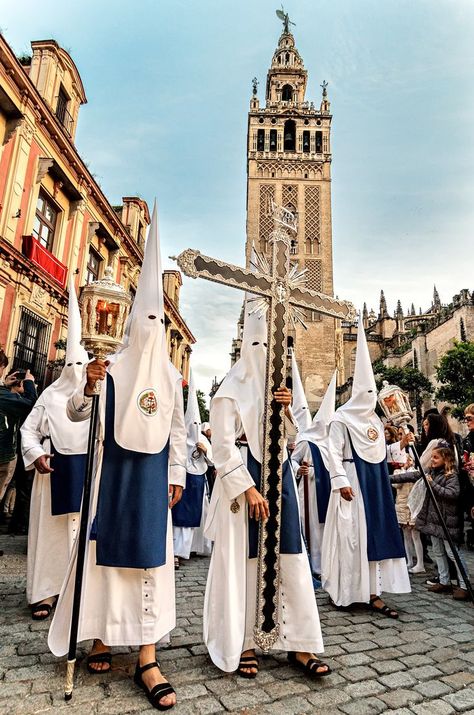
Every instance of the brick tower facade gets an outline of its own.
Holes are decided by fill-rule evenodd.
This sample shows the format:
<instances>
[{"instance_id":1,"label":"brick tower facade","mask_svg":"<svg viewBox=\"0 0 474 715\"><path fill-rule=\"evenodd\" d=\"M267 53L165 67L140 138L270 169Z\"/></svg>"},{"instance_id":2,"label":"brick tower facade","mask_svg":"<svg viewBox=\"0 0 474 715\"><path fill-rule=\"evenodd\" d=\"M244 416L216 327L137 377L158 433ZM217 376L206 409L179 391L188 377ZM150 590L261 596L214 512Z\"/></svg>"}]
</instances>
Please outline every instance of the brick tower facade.
<instances>
[{"instance_id":1,"label":"brick tower facade","mask_svg":"<svg viewBox=\"0 0 474 715\"><path fill-rule=\"evenodd\" d=\"M265 105L261 107L257 94L257 79L254 80L248 120L247 163L247 231L246 258L248 263L252 246L262 253L269 253L268 241L273 225L270 208L272 200L296 213L298 221L298 232L291 249L295 262L307 269L307 286L333 296L332 222L331 217L331 117L326 81L322 85L322 100L318 109L306 99L307 73L292 34L284 31L281 35L267 75ZM317 409L335 368L335 320L310 313L307 317L307 330L299 326L291 332L289 342L294 345L304 387L311 409Z\"/></svg>"}]
</instances>

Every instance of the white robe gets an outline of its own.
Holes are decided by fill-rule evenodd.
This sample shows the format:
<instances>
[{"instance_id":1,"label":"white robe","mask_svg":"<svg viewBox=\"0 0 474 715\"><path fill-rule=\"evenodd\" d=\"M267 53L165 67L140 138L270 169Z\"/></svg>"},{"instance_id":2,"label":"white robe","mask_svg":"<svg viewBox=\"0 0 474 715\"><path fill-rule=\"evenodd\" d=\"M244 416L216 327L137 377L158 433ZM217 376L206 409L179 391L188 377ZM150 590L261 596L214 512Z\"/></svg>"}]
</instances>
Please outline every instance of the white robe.
<instances>
[{"instance_id":1,"label":"white robe","mask_svg":"<svg viewBox=\"0 0 474 715\"><path fill-rule=\"evenodd\" d=\"M189 559L192 551L199 555L210 555L212 548L212 542L204 536L204 532L209 506L209 497L207 480L206 478L203 496L200 525L197 527L187 527L173 526L173 541L174 555L180 558ZM201 455L208 467L213 466L211 445L205 435L201 435L200 440L207 448L207 453Z\"/></svg>"},{"instance_id":2,"label":"white robe","mask_svg":"<svg viewBox=\"0 0 474 715\"><path fill-rule=\"evenodd\" d=\"M321 548L324 528L324 524L319 522L319 518L314 467L312 463L312 455L308 442L302 441L297 444L291 456L294 472L296 475L302 461L306 461L309 465L309 472L307 480L308 488L308 509L310 537L309 542L309 550L312 570L314 574L321 574ZM304 478L301 476L298 486L299 505L300 509L302 531L306 537L304 486Z\"/></svg>"},{"instance_id":3,"label":"white robe","mask_svg":"<svg viewBox=\"0 0 474 715\"><path fill-rule=\"evenodd\" d=\"M50 474L42 474L35 470L31 496L27 559L27 602L33 604L59 594L67 569L72 548L79 526L79 513L52 516L51 511L51 493ZM40 397L22 428L22 449L26 470L30 469L37 458L50 453L51 446L47 411Z\"/></svg>"},{"instance_id":4,"label":"white robe","mask_svg":"<svg viewBox=\"0 0 474 715\"><path fill-rule=\"evenodd\" d=\"M411 589L407 566L405 558L388 559L381 561L369 562L367 556L367 528L364 504L354 463L346 460L352 460L352 452L346 426L335 420L330 426L329 435L329 463L332 488L324 531L322 547L322 586L329 594L335 605L346 606L358 602L368 602L371 595L380 595L385 591L392 593L409 593ZM341 497L339 489L351 486L356 495L350 503Z\"/></svg>"},{"instance_id":5,"label":"white robe","mask_svg":"<svg viewBox=\"0 0 474 715\"><path fill-rule=\"evenodd\" d=\"M166 638L176 623L174 569L171 514L169 510L168 519L166 554L166 564L156 568L143 569L104 567L96 565L96 542L87 539L85 565L78 636L78 642L98 638L108 646L153 644ZM56 610L49 632L48 643L53 655L60 656L67 654L78 545L76 541ZM170 436L169 461L169 484L185 486L185 430L181 383L177 382ZM96 474L92 487L91 510L89 528L96 511L103 453L106 381L101 384L100 419ZM78 390L68 402L68 414L75 422L89 417L91 402Z\"/></svg>"},{"instance_id":6,"label":"white robe","mask_svg":"<svg viewBox=\"0 0 474 715\"><path fill-rule=\"evenodd\" d=\"M217 472L205 533L214 543L206 588L203 619L204 640L212 660L220 669L229 672L237 669L242 651L254 647L253 631L255 620L257 558L248 559L248 513L244 491L255 484L246 467L246 447L241 452L235 445L236 437L243 433L236 402L232 399L215 397L211 411L214 462ZM323 643L308 556L302 539L301 554L282 554L280 558L279 613L280 635L272 650L315 652L323 652ZM230 507L235 498L240 508L236 513Z\"/></svg>"}]
</instances>

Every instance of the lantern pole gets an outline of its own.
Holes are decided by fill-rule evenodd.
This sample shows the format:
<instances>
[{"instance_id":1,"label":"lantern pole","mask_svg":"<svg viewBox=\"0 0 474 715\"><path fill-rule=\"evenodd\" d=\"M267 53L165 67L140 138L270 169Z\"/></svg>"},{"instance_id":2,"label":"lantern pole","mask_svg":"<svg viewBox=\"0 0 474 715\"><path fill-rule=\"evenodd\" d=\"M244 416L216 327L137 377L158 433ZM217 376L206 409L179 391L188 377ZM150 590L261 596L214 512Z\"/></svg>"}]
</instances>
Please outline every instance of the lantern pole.
<instances>
[{"instance_id":1,"label":"lantern pole","mask_svg":"<svg viewBox=\"0 0 474 715\"><path fill-rule=\"evenodd\" d=\"M412 418L413 414L407 395L399 387L389 385L387 381L383 381L383 386L378 396L379 403L387 419L403 429L405 433L409 432L407 425ZM440 509L439 505L431 485L423 468L416 448L414 444L410 443L409 448L412 453L415 464L426 486L428 495L431 500L444 533L445 537L449 544L455 561L465 583L471 602L474 602L474 594L471 582L464 566L460 558L458 549L452 538Z\"/></svg>"},{"instance_id":2,"label":"lantern pole","mask_svg":"<svg viewBox=\"0 0 474 715\"><path fill-rule=\"evenodd\" d=\"M112 280L112 267L106 267L104 278L84 287L81 296L82 337L85 348L94 355L97 361L103 361L104 357L116 351L122 341L125 322L131 302L131 295ZM84 569L87 541L89 534L89 519L93 478L96 461L96 444L99 419L99 403L101 383L97 381L94 386L92 397L86 464L77 552L75 579L64 697L66 701L70 701L73 693L78 631L79 625Z\"/></svg>"}]
</instances>

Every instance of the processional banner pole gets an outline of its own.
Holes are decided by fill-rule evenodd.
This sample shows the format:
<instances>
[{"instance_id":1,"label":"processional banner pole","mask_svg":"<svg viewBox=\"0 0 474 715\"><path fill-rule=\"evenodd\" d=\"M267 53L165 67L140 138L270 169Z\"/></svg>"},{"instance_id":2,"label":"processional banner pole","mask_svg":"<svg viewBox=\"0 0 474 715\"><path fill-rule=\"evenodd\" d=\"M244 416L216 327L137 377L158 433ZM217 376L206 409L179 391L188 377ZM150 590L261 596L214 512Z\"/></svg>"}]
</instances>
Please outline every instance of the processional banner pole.
<instances>
[{"instance_id":1,"label":"processional banner pole","mask_svg":"<svg viewBox=\"0 0 474 715\"><path fill-rule=\"evenodd\" d=\"M103 279L91 283L83 288L81 300L82 341L86 349L98 360L103 360L106 356L115 352L122 342L124 327L131 302L131 295L112 279L112 268L107 266ZM92 487L96 456L96 446L99 417L100 384L98 380L93 389L87 452L87 457L83 491L77 553L75 579L64 697L66 701L71 700L73 691L79 621L80 615L84 569L87 541L89 534L89 521Z\"/></svg>"}]
</instances>

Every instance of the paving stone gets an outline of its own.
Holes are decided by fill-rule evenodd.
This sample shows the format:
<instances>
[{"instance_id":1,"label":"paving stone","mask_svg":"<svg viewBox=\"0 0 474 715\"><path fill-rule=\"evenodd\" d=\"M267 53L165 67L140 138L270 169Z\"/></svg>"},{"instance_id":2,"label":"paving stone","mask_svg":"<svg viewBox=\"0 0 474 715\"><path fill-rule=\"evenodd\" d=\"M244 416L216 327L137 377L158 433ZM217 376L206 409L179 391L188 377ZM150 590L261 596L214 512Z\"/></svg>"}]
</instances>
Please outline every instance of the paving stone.
<instances>
[{"instance_id":1,"label":"paving stone","mask_svg":"<svg viewBox=\"0 0 474 715\"><path fill-rule=\"evenodd\" d=\"M403 657L403 662L407 668L418 667L431 664L434 662L432 658L427 655L419 654L416 654Z\"/></svg>"},{"instance_id":2,"label":"paving stone","mask_svg":"<svg viewBox=\"0 0 474 715\"><path fill-rule=\"evenodd\" d=\"M351 684L346 687L345 692L349 694L353 698L361 698L379 694L385 691L385 687L380 683L376 680L368 680L355 683Z\"/></svg>"},{"instance_id":3,"label":"paving stone","mask_svg":"<svg viewBox=\"0 0 474 715\"><path fill-rule=\"evenodd\" d=\"M274 681L270 684L264 686L264 689L271 698L275 699L291 695L296 695L303 693L310 692L310 688L305 682L285 680L286 681ZM261 685L260 679L258 684Z\"/></svg>"},{"instance_id":4,"label":"paving stone","mask_svg":"<svg viewBox=\"0 0 474 715\"><path fill-rule=\"evenodd\" d=\"M455 658L442 662L437 663L437 667L444 673L448 675L458 672L463 671L470 670L470 668L474 667L474 664L468 665L469 661L459 658Z\"/></svg>"},{"instance_id":5,"label":"paving stone","mask_svg":"<svg viewBox=\"0 0 474 715\"><path fill-rule=\"evenodd\" d=\"M373 664L373 658L366 653L354 653L350 654L340 655L337 659L338 662L347 667L363 665L370 663Z\"/></svg>"},{"instance_id":6,"label":"paving stone","mask_svg":"<svg viewBox=\"0 0 474 715\"><path fill-rule=\"evenodd\" d=\"M272 699L264 690L256 686L257 687L244 691L240 690L224 695L220 698L220 702L229 710L241 708L251 707L258 704L267 702Z\"/></svg>"},{"instance_id":7,"label":"paving stone","mask_svg":"<svg viewBox=\"0 0 474 715\"><path fill-rule=\"evenodd\" d=\"M446 702L453 706L454 709L458 712L463 712L471 708L474 708L474 688L466 688L455 693L448 695L443 698Z\"/></svg>"},{"instance_id":8,"label":"paving stone","mask_svg":"<svg viewBox=\"0 0 474 715\"><path fill-rule=\"evenodd\" d=\"M380 674L386 674L393 673L399 671L405 670L407 666L405 663L398 660L389 660L378 662L376 660L371 663L371 667L375 670Z\"/></svg>"},{"instance_id":9,"label":"paving stone","mask_svg":"<svg viewBox=\"0 0 474 715\"><path fill-rule=\"evenodd\" d=\"M455 712L454 708L449 704L442 700L431 700L430 702L426 703L417 704L412 707L413 712L417 715L448 715Z\"/></svg>"},{"instance_id":10,"label":"paving stone","mask_svg":"<svg viewBox=\"0 0 474 715\"><path fill-rule=\"evenodd\" d=\"M363 680L367 680L371 678L375 678L377 675L375 671L371 668L363 665L348 668L344 668L338 671L340 675L350 682L355 683Z\"/></svg>"},{"instance_id":11,"label":"paving stone","mask_svg":"<svg viewBox=\"0 0 474 715\"><path fill-rule=\"evenodd\" d=\"M366 698L363 699L346 703L339 706L339 710L343 711L348 715L375 715L386 710L386 704L378 699L376 698Z\"/></svg>"},{"instance_id":12,"label":"paving stone","mask_svg":"<svg viewBox=\"0 0 474 715\"><path fill-rule=\"evenodd\" d=\"M348 642L344 643L342 646L348 653L357 652L369 651L377 648L377 644L372 641L368 640L364 640L356 643Z\"/></svg>"},{"instance_id":13,"label":"paving stone","mask_svg":"<svg viewBox=\"0 0 474 715\"><path fill-rule=\"evenodd\" d=\"M197 683L193 683L191 684L185 685L179 688L179 700L186 700L208 695L208 692L205 685Z\"/></svg>"},{"instance_id":14,"label":"paving stone","mask_svg":"<svg viewBox=\"0 0 474 715\"><path fill-rule=\"evenodd\" d=\"M335 688L319 692L314 692L306 696L308 701L318 708L325 709L327 705L331 706L332 705L337 706L351 700L351 695L344 690L336 689Z\"/></svg>"},{"instance_id":15,"label":"paving stone","mask_svg":"<svg viewBox=\"0 0 474 715\"><path fill-rule=\"evenodd\" d=\"M414 689L426 698L437 698L450 692L452 692L452 688L447 684L437 680L433 680L431 681L423 682L416 685Z\"/></svg>"},{"instance_id":16,"label":"paving stone","mask_svg":"<svg viewBox=\"0 0 474 715\"><path fill-rule=\"evenodd\" d=\"M397 672L393 672L379 677L379 681L385 686L390 689L403 688L409 687L413 685L417 682L416 678L412 676L409 672L403 671L399 671Z\"/></svg>"},{"instance_id":17,"label":"paving stone","mask_svg":"<svg viewBox=\"0 0 474 715\"><path fill-rule=\"evenodd\" d=\"M425 665L410 670L411 675L416 679L420 681L438 678L442 676L442 671L432 665Z\"/></svg>"},{"instance_id":18,"label":"paving stone","mask_svg":"<svg viewBox=\"0 0 474 715\"><path fill-rule=\"evenodd\" d=\"M267 713L271 715L299 715L302 713L310 713L314 712L313 705L305 698L298 696L297 697L287 698L274 702L270 705L261 706L255 709L255 713ZM325 715L331 715L331 709L325 709ZM337 710L332 711L333 715L338 715ZM245 713L248 711L242 711Z\"/></svg>"},{"instance_id":19,"label":"paving stone","mask_svg":"<svg viewBox=\"0 0 474 715\"><path fill-rule=\"evenodd\" d=\"M409 690L402 688L390 691L379 695L379 698L385 702L390 707L394 709L408 707L419 702L423 699L421 694L413 690Z\"/></svg>"},{"instance_id":20,"label":"paving stone","mask_svg":"<svg viewBox=\"0 0 474 715\"><path fill-rule=\"evenodd\" d=\"M12 702L10 699L2 703L3 697L0 701L0 712L10 715L28 715L43 712L51 708L51 699L48 694L36 694L34 695L29 695L23 699Z\"/></svg>"},{"instance_id":21,"label":"paving stone","mask_svg":"<svg viewBox=\"0 0 474 715\"><path fill-rule=\"evenodd\" d=\"M463 672L454 673L444 677L440 679L455 689L463 688L469 685L474 682L474 674L468 672L462 671Z\"/></svg>"}]
</instances>

